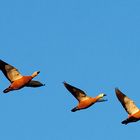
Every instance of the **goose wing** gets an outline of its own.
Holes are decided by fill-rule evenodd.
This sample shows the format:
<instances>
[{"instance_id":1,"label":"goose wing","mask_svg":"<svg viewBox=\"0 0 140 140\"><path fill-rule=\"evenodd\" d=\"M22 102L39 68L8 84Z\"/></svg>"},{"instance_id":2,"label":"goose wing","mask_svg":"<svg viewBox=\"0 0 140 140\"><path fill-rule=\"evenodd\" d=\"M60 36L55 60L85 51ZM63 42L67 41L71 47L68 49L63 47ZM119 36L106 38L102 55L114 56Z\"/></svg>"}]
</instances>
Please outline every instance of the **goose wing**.
<instances>
[{"instance_id":1,"label":"goose wing","mask_svg":"<svg viewBox=\"0 0 140 140\"><path fill-rule=\"evenodd\" d=\"M32 80L25 86L30 87L36 87L45 86L45 84L40 83L42 82Z\"/></svg>"},{"instance_id":2,"label":"goose wing","mask_svg":"<svg viewBox=\"0 0 140 140\"><path fill-rule=\"evenodd\" d=\"M64 85L69 92L71 92L72 95L79 101L80 101L84 98L87 97L86 93L80 89L77 88L65 82L64 81Z\"/></svg>"},{"instance_id":3,"label":"goose wing","mask_svg":"<svg viewBox=\"0 0 140 140\"><path fill-rule=\"evenodd\" d=\"M11 83L16 80L22 78L22 76L18 70L16 68L9 64L1 60L0 61L0 69L6 77Z\"/></svg>"},{"instance_id":4,"label":"goose wing","mask_svg":"<svg viewBox=\"0 0 140 140\"><path fill-rule=\"evenodd\" d=\"M139 111L139 108L135 105L134 101L129 98L118 89L117 88L115 89L116 95L117 97L120 102L126 111L129 115L133 114Z\"/></svg>"}]
</instances>

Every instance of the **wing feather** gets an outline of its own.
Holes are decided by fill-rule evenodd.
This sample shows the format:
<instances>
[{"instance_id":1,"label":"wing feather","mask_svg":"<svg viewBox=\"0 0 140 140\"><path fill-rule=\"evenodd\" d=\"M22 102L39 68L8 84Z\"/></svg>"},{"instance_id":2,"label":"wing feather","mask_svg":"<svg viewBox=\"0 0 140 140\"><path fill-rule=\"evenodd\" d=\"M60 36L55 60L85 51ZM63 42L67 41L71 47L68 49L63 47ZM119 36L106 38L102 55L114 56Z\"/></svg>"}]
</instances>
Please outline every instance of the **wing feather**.
<instances>
[{"instance_id":1,"label":"wing feather","mask_svg":"<svg viewBox=\"0 0 140 140\"><path fill-rule=\"evenodd\" d=\"M131 115L139 111L139 108L135 105L134 101L129 98L118 89L117 88L115 89L116 95L117 97L120 102L128 114Z\"/></svg>"},{"instance_id":2,"label":"wing feather","mask_svg":"<svg viewBox=\"0 0 140 140\"><path fill-rule=\"evenodd\" d=\"M64 85L69 92L79 101L83 100L83 98L87 97L86 93L80 89L73 86L65 82L64 81Z\"/></svg>"},{"instance_id":3,"label":"wing feather","mask_svg":"<svg viewBox=\"0 0 140 140\"><path fill-rule=\"evenodd\" d=\"M22 76L18 70L16 68L9 64L1 60L0 61L0 69L9 81L12 82L16 80L21 78Z\"/></svg>"}]
</instances>

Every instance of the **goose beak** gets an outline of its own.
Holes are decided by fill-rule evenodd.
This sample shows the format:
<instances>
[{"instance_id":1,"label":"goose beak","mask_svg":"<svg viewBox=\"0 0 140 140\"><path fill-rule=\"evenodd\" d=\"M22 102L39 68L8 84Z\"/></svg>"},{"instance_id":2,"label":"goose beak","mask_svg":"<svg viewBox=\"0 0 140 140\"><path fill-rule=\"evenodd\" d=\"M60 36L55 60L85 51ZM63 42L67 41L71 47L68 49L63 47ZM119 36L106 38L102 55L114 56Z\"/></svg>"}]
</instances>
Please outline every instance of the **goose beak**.
<instances>
[{"instance_id":1,"label":"goose beak","mask_svg":"<svg viewBox=\"0 0 140 140\"><path fill-rule=\"evenodd\" d=\"M37 74L41 73L39 72L41 71L37 71Z\"/></svg>"},{"instance_id":2,"label":"goose beak","mask_svg":"<svg viewBox=\"0 0 140 140\"><path fill-rule=\"evenodd\" d=\"M104 96L107 96L105 93Z\"/></svg>"}]
</instances>

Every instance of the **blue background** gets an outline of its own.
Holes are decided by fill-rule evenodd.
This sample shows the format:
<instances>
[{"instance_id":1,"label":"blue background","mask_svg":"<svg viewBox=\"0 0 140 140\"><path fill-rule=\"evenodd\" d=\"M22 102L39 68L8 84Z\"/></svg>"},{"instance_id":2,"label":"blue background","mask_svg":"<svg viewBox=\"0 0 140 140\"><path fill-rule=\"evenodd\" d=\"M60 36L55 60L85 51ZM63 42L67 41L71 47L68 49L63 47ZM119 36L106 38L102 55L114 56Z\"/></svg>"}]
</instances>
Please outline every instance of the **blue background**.
<instances>
[{"instance_id":1,"label":"blue background","mask_svg":"<svg viewBox=\"0 0 140 140\"><path fill-rule=\"evenodd\" d=\"M127 114L115 96L114 88L118 87L127 95L136 102L136 104L140 103L139 83L140 75L140 19L140 0L117 0L113 1L109 0L53 0L6 0L0 2L0 58L16 67L24 75L30 75L37 70L42 71L35 79L47 84L46 86L34 89L32 88L25 88L18 91L14 91L8 94L3 94L2 91L11 84L0 72L0 89L1 93L0 98L0 139L5 140L88 140L99 139L97 140L137 139L138 136L140 123L133 123L126 126L121 124L121 121L127 118ZM71 84L84 90L89 96L95 96L102 92L107 94L108 102L99 103L85 110L73 113L70 110L78 103L75 99L64 87L62 83L64 80Z\"/></svg>"}]
</instances>

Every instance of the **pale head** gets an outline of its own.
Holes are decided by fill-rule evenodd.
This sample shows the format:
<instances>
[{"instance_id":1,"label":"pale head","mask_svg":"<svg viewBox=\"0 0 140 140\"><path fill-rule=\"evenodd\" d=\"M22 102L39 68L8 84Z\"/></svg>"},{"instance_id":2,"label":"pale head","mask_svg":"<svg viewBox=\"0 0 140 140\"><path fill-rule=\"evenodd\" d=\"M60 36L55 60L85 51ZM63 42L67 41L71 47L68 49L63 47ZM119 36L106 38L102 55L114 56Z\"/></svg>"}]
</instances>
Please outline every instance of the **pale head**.
<instances>
[{"instance_id":1,"label":"pale head","mask_svg":"<svg viewBox=\"0 0 140 140\"><path fill-rule=\"evenodd\" d=\"M100 98L102 98L107 95L103 93L101 93L97 96Z\"/></svg>"},{"instance_id":2,"label":"pale head","mask_svg":"<svg viewBox=\"0 0 140 140\"><path fill-rule=\"evenodd\" d=\"M33 78L37 76L40 72L41 71L37 71L35 72L31 75Z\"/></svg>"},{"instance_id":3,"label":"pale head","mask_svg":"<svg viewBox=\"0 0 140 140\"><path fill-rule=\"evenodd\" d=\"M98 101L96 102L102 102L107 101L107 99L103 99L104 96L106 96L106 94L102 93L98 95Z\"/></svg>"}]
</instances>

